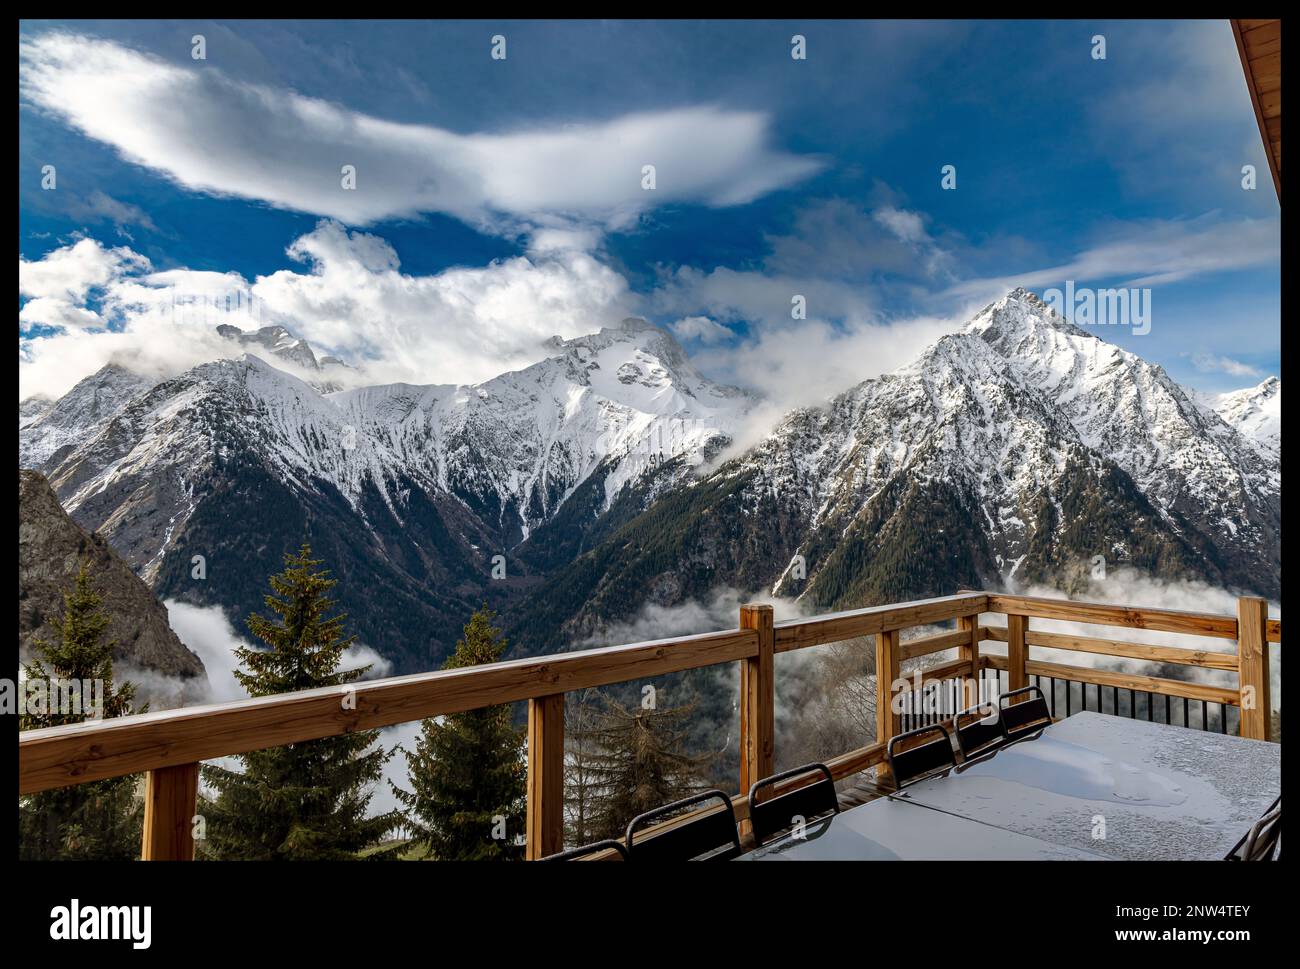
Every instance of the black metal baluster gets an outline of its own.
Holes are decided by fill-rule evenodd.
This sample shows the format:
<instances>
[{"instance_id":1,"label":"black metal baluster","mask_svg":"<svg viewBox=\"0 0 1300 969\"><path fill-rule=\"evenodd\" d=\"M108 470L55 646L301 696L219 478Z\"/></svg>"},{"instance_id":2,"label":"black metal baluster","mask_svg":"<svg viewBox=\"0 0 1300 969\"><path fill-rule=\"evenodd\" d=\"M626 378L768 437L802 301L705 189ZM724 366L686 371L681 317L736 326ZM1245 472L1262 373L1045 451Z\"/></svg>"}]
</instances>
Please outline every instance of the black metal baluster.
<instances>
[{"instance_id":1,"label":"black metal baluster","mask_svg":"<svg viewBox=\"0 0 1300 969\"><path fill-rule=\"evenodd\" d=\"M1112 714L1118 716L1119 714L1118 691L1118 687L1112 687L1113 693L1113 703Z\"/></svg>"},{"instance_id":2,"label":"black metal baluster","mask_svg":"<svg viewBox=\"0 0 1300 969\"><path fill-rule=\"evenodd\" d=\"M1189 697L1183 697L1183 713L1184 717L1183 724L1184 727L1189 727Z\"/></svg>"},{"instance_id":3,"label":"black metal baluster","mask_svg":"<svg viewBox=\"0 0 1300 969\"><path fill-rule=\"evenodd\" d=\"M1136 708L1135 691L1129 688L1128 692L1130 701L1130 719L1136 719Z\"/></svg>"},{"instance_id":4,"label":"black metal baluster","mask_svg":"<svg viewBox=\"0 0 1300 969\"><path fill-rule=\"evenodd\" d=\"M1220 703L1220 714L1221 732L1226 735L1228 731L1227 726L1227 705Z\"/></svg>"},{"instance_id":5,"label":"black metal baluster","mask_svg":"<svg viewBox=\"0 0 1300 969\"><path fill-rule=\"evenodd\" d=\"M1147 705L1148 721L1153 722L1153 709L1154 701L1153 694L1146 692Z\"/></svg>"},{"instance_id":6,"label":"black metal baluster","mask_svg":"<svg viewBox=\"0 0 1300 969\"><path fill-rule=\"evenodd\" d=\"M1202 699L1201 704L1202 719L1201 730L1209 730L1208 713L1207 702Z\"/></svg>"}]
</instances>

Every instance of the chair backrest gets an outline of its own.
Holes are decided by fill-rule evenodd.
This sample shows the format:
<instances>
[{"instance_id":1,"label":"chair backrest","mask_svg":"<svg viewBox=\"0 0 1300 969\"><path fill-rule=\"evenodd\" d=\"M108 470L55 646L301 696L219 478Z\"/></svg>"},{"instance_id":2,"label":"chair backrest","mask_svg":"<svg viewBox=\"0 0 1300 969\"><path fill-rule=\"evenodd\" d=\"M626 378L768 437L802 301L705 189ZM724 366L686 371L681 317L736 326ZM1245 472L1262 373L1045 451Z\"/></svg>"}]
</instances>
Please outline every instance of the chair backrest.
<instances>
[{"instance_id":1,"label":"chair backrest","mask_svg":"<svg viewBox=\"0 0 1300 969\"><path fill-rule=\"evenodd\" d=\"M741 854L741 844L730 797L723 792L715 789L676 801L633 818L627 827L625 841L630 861L653 861L726 860ZM719 807L691 818L650 837L637 841L633 840L636 831L670 819L691 809L713 801L721 802Z\"/></svg>"},{"instance_id":2,"label":"chair backrest","mask_svg":"<svg viewBox=\"0 0 1300 969\"><path fill-rule=\"evenodd\" d=\"M948 730L941 724L934 724L900 734L890 739L887 746L886 754L896 786L900 788L957 766ZM926 736L931 736L927 742L921 739Z\"/></svg>"},{"instance_id":3,"label":"chair backrest","mask_svg":"<svg viewBox=\"0 0 1300 969\"><path fill-rule=\"evenodd\" d=\"M953 721L955 737L964 760L970 760L978 756L995 750L1005 744L1008 739L999 709L991 704L978 704L956 714Z\"/></svg>"},{"instance_id":4,"label":"chair backrest","mask_svg":"<svg viewBox=\"0 0 1300 969\"><path fill-rule=\"evenodd\" d=\"M617 855L617 860L624 861L628 860L627 850L622 842L612 839L608 839L573 848L541 858L540 860L549 862L554 861L561 862L579 860L607 851L614 851Z\"/></svg>"},{"instance_id":5,"label":"chair backrest","mask_svg":"<svg viewBox=\"0 0 1300 969\"><path fill-rule=\"evenodd\" d=\"M999 699L1000 716L1006 737L1012 741L1039 730L1051 724L1052 718L1045 696L1038 686L1029 686L1002 694ZM1022 696L1027 698L1011 705L1006 701Z\"/></svg>"},{"instance_id":6,"label":"chair backrest","mask_svg":"<svg viewBox=\"0 0 1300 969\"><path fill-rule=\"evenodd\" d=\"M1231 861L1267 861L1280 860L1281 814L1280 795L1262 816L1224 858Z\"/></svg>"},{"instance_id":7,"label":"chair backrest","mask_svg":"<svg viewBox=\"0 0 1300 969\"><path fill-rule=\"evenodd\" d=\"M839 811L832 773L825 764L811 763L785 771L760 780L751 786L748 796L749 818L756 844L761 847L779 833L793 827L797 819L808 821ZM811 783L760 801L755 797L759 792L782 781L814 772L824 775Z\"/></svg>"}]
</instances>

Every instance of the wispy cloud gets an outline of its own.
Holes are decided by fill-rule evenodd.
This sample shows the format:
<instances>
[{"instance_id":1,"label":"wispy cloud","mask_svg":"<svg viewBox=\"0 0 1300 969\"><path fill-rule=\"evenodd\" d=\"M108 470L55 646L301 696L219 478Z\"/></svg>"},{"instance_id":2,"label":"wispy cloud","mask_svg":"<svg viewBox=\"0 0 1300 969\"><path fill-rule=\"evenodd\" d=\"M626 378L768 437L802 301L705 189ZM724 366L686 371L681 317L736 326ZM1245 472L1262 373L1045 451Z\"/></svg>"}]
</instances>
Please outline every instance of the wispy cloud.
<instances>
[{"instance_id":1,"label":"wispy cloud","mask_svg":"<svg viewBox=\"0 0 1300 969\"><path fill-rule=\"evenodd\" d=\"M1093 283L1117 279L1122 285L1142 287L1174 282L1200 275L1276 264L1280 257L1280 222L1276 219L1245 219L1226 221L1205 217L1192 220L1166 220L1110 225L1097 230L1105 233L1105 241L1084 249L1067 262L1001 276L967 279L949 288L945 296L982 300L992 298L1018 286L1037 288L1062 285L1066 280Z\"/></svg>"},{"instance_id":2,"label":"wispy cloud","mask_svg":"<svg viewBox=\"0 0 1300 969\"><path fill-rule=\"evenodd\" d=\"M212 67L180 67L112 42L52 32L20 42L20 94L29 103L119 151L126 158L196 191L263 201L277 207L332 217L354 226L431 212L448 214L485 230L515 234L551 229L633 226L641 213L665 204L737 205L802 179L822 168L820 161L772 148L769 118L764 113L703 106L636 114L590 123L464 134L426 124L395 123L288 90L239 81ZM355 190L343 188L341 170L346 164L356 167ZM643 166L655 166L655 188L643 187Z\"/></svg>"},{"instance_id":3,"label":"wispy cloud","mask_svg":"<svg viewBox=\"0 0 1300 969\"><path fill-rule=\"evenodd\" d=\"M1191 359L1197 370L1206 373L1221 372L1235 377L1252 378L1257 378L1261 375L1261 371L1250 365L1227 356L1208 353L1199 353L1193 355Z\"/></svg>"}]
</instances>

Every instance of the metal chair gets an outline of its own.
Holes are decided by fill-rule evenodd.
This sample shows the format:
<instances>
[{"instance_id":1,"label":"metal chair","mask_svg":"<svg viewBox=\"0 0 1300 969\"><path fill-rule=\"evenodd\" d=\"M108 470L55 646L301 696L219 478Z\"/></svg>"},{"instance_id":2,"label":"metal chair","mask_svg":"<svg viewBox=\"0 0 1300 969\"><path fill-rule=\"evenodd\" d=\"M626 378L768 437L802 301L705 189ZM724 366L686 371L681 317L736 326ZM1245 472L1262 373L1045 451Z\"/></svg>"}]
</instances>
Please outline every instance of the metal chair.
<instances>
[{"instance_id":1,"label":"metal chair","mask_svg":"<svg viewBox=\"0 0 1300 969\"><path fill-rule=\"evenodd\" d=\"M997 707L982 703L970 707L956 714L953 719L954 734L964 761L969 761L981 755L990 753L1005 745L1008 740L1001 712Z\"/></svg>"},{"instance_id":2,"label":"metal chair","mask_svg":"<svg viewBox=\"0 0 1300 969\"><path fill-rule=\"evenodd\" d=\"M1265 861L1280 860L1281 815L1280 794L1262 817L1249 830L1224 859L1230 861Z\"/></svg>"},{"instance_id":3,"label":"metal chair","mask_svg":"<svg viewBox=\"0 0 1300 969\"><path fill-rule=\"evenodd\" d=\"M1002 694L999 698L999 710L1004 732L1008 741L1018 740L1041 730L1052 723L1052 717L1043 691L1037 686L1028 686ZM1036 693L1036 698L1013 704L1006 704L1008 700L1020 696L1029 696Z\"/></svg>"},{"instance_id":4,"label":"metal chair","mask_svg":"<svg viewBox=\"0 0 1300 969\"><path fill-rule=\"evenodd\" d=\"M607 839L586 845L570 849L541 858L540 861L551 862L563 862L581 860L608 850L616 852L620 861L628 861L628 854L623 842L611 839Z\"/></svg>"},{"instance_id":5,"label":"metal chair","mask_svg":"<svg viewBox=\"0 0 1300 969\"><path fill-rule=\"evenodd\" d=\"M905 786L950 770L957 765L948 729L941 724L934 724L900 734L890 739L887 746L886 755L897 788L901 790ZM911 746L911 741L934 733L934 739Z\"/></svg>"},{"instance_id":6,"label":"metal chair","mask_svg":"<svg viewBox=\"0 0 1300 969\"><path fill-rule=\"evenodd\" d=\"M742 853L742 849L733 808L729 795L715 789L676 801L635 817L627 827L625 841L629 860L667 862L697 860L717 861L728 860ZM711 801L721 801L722 808L697 815L648 838L635 842L634 835L638 829L669 820L691 808L706 804Z\"/></svg>"},{"instance_id":7,"label":"metal chair","mask_svg":"<svg viewBox=\"0 0 1300 969\"><path fill-rule=\"evenodd\" d=\"M832 774L825 764L811 763L775 774L754 783L748 793L749 818L756 846L763 846L775 835L793 827L797 819L808 821L838 812L838 803ZM781 781L812 772L819 772L824 776L811 783L760 802L755 798L760 789L772 786Z\"/></svg>"}]
</instances>

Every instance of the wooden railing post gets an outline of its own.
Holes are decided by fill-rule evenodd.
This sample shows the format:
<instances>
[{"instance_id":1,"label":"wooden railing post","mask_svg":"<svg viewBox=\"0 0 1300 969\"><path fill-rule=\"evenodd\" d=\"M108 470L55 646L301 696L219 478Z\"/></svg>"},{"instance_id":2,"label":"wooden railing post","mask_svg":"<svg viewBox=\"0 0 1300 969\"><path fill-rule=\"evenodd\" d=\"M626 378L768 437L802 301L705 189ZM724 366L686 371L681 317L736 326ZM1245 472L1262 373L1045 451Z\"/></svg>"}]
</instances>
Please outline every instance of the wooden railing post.
<instances>
[{"instance_id":1,"label":"wooden railing post","mask_svg":"<svg viewBox=\"0 0 1300 969\"><path fill-rule=\"evenodd\" d=\"M740 707L740 793L746 796L752 783L774 774L774 759L775 673L774 669L775 639L773 606L766 604L747 604L740 607L739 628L757 632L759 640L759 654L741 660Z\"/></svg>"},{"instance_id":2,"label":"wooden railing post","mask_svg":"<svg viewBox=\"0 0 1300 969\"><path fill-rule=\"evenodd\" d=\"M969 643L958 647L958 659L971 664L970 671L963 685L963 707L968 708L977 704L981 701L979 686L980 673L979 658L980 629L979 622L979 614L959 617L957 621L958 629L969 634L970 638Z\"/></svg>"},{"instance_id":3,"label":"wooden railing post","mask_svg":"<svg viewBox=\"0 0 1300 969\"><path fill-rule=\"evenodd\" d=\"M563 845L564 793L564 694L553 694L529 700L528 707L526 844L526 860L537 860L560 851Z\"/></svg>"},{"instance_id":4,"label":"wooden railing post","mask_svg":"<svg viewBox=\"0 0 1300 969\"><path fill-rule=\"evenodd\" d=\"M182 765L157 769L148 772L146 777L141 858L146 861L192 861L194 857L194 823L197 807L199 763L190 763Z\"/></svg>"},{"instance_id":5,"label":"wooden railing post","mask_svg":"<svg viewBox=\"0 0 1300 969\"><path fill-rule=\"evenodd\" d=\"M1240 735L1247 738L1263 740L1269 739L1271 710L1266 629L1267 625L1267 600L1256 597L1241 597L1238 601L1238 666L1240 699Z\"/></svg>"},{"instance_id":6,"label":"wooden railing post","mask_svg":"<svg viewBox=\"0 0 1300 969\"><path fill-rule=\"evenodd\" d=\"M900 631L895 629L877 633L875 654L876 672L876 742L884 744L901 731L901 714L894 709L893 701L894 697L893 685L900 677L900 664L899 653ZM883 761L877 766L876 775L878 781L889 777L888 761Z\"/></svg>"},{"instance_id":7,"label":"wooden railing post","mask_svg":"<svg viewBox=\"0 0 1300 969\"><path fill-rule=\"evenodd\" d=\"M1029 686L1026 666L1028 656L1026 637L1028 617L1023 615L1007 614L1007 625L1008 691Z\"/></svg>"}]
</instances>

